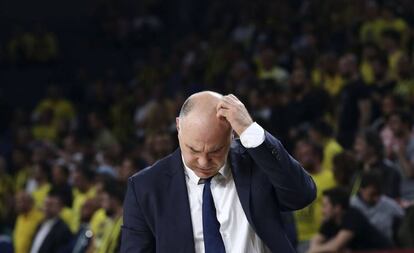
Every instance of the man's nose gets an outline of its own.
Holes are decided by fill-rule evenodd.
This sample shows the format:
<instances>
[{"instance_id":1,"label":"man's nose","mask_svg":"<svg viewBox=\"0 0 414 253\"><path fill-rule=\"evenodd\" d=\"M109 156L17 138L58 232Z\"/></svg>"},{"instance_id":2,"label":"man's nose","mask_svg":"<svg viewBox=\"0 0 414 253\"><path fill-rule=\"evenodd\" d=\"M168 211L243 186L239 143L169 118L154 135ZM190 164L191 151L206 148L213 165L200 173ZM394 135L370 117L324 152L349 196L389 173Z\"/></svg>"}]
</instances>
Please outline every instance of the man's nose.
<instances>
[{"instance_id":1,"label":"man's nose","mask_svg":"<svg viewBox=\"0 0 414 253\"><path fill-rule=\"evenodd\" d=\"M209 159L207 155L202 155L198 158L198 162L200 167L204 167L208 165L208 163Z\"/></svg>"}]
</instances>

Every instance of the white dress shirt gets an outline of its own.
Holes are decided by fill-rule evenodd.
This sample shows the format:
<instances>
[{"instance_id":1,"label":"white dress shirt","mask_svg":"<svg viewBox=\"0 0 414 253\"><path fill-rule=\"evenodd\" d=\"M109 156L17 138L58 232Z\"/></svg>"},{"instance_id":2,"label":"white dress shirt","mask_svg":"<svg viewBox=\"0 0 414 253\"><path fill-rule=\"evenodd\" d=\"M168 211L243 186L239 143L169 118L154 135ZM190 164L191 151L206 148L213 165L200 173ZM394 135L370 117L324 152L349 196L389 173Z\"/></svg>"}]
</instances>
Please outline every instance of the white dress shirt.
<instances>
[{"instance_id":1,"label":"white dress shirt","mask_svg":"<svg viewBox=\"0 0 414 253\"><path fill-rule=\"evenodd\" d=\"M241 253L266 253L270 251L257 235L250 225L243 210L237 193L230 167L226 160L226 162L217 175L211 180L211 190L216 208L217 218L220 224L220 232L225 246L226 252ZM186 181L191 212L191 216L196 253L204 253L203 225L202 220L202 196L204 184L199 184L200 179L185 163L183 159L185 169ZM253 123L240 135L241 144L247 148L253 148L259 146L264 140L264 130L257 123Z\"/></svg>"}]
</instances>

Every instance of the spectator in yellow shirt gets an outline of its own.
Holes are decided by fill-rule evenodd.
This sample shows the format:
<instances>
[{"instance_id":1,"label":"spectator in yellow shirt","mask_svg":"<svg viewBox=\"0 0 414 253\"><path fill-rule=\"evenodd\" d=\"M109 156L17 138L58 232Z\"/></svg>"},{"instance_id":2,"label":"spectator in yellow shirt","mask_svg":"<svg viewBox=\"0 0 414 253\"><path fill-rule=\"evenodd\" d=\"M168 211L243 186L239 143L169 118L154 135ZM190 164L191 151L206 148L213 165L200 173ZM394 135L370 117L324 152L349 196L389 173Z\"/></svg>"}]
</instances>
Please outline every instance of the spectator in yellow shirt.
<instances>
[{"instance_id":1,"label":"spectator in yellow shirt","mask_svg":"<svg viewBox=\"0 0 414 253\"><path fill-rule=\"evenodd\" d=\"M365 43L370 42L379 43L380 39L382 26L383 22L380 17L380 11L378 5L375 1L366 1L364 20L361 25L359 31L360 42Z\"/></svg>"},{"instance_id":2,"label":"spectator in yellow shirt","mask_svg":"<svg viewBox=\"0 0 414 253\"><path fill-rule=\"evenodd\" d=\"M389 67L388 72L389 78L393 80L397 80L398 78L398 63L400 59L404 54L404 52L400 45L401 37L401 36L398 32L391 30L385 30L382 34L383 46L388 56L388 63Z\"/></svg>"},{"instance_id":3,"label":"spectator in yellow shirt","mask_svg":"<svg viewBox=\"0 0 414 253\"><path fill-rule=\"evenodd\" d=\"M114 180L110 180L105 183L101 197L101 206L105 211L107 218L108 223L105 227L102 239L103 239L100 245L93 244L95 248L93 252L104 253L114 253L119 251L120 243L120 235L122 223L123 203L125 192L125 185Z\"/></svg>"},{"instance_id":4,"label":"spectator in yellow shirt","mask_svg":"<svg viewBox=\"0 0 414 253\"><path fill-rule=\"evenodd\" d=\"M29 252L33 237L36 230L41 221L43 220L44 216L42 212L34 206L34 200L27 192L21 191L16 194L15 201L16 209L18 214L13 233L13 237L14 253L25 253Z\"/></svg>"},{"instance_id":5,"label":"spectator in yellow shirt","mask_svg":"<svg viewBox=\"0 0 414 253\"><path fill-rule=\"evenodd\" d=\"M403 100L405 102L410 106L414 106L414 77L412 69L413 69L413 66L409 58L405 53L398 61L397 63L398 79L393 91L396 95L400 96Z\"/></svg>"},{"instance_id":6,"label":"spectator in yellow shirt","mask_svg":"<svg viewBox=\"0 0 414 253\"><path fill-rule=\"evenodd\" d=\"M332 53L328 53L323 55L322 55L318 63L316 68L312 70L312 83L317 87L319 87L327 91L332 97L338 96L342 89L345 84L344 80L340 74L338 70L338 61L336 56Z\"/></svg>"},{"instance_id":7,"label":"spectator in yellow shirt","mask_svg":"<svg viewBox=\"0 0 414 253\"><path fill-rule=\"evenodd\" d=\"M321 120L316 122L312 125L310 129L309 134L310 139L320 145L323 149L323 153L322 168L325 169L332 170L333 166L333 157L338 153L342 152L343 148L336 140L333 136L333 130L331 126L326 122Z\"/></svg>"},{"instance_id":8,"label":"spectator in yellow shirt","mask_svg":"<svg viewBox=\"0 0 414 253\"><path fill-rule=\"evenodd\" d=\"M50 112L48 113L51 114L51 122L50 127L56 130L64 124L69 128L73 126L75 122L76 113L73 104L68 100L62 97L60 91L58 87L53 85L47 88L47 95L36 107L33 113L32 117L35 122L40 120L41 116L46 112Z\"/></svg>"},{"instance_id":9,"label":"spectator in yellow shirt","mask_svg":"<svg viewBox=\"0 0 414 253\"><path fill-rule=\"evenodd\" d=\"M14 188L15 192L26 189L25 188L26 184L29 177L30 168L29 159L30 152L26 149L22 148L15 148L12 152L12 169L14 172Z\"/></svg>"},{"instance_id":10,"label":"spectator in yellow shirt","mask_svg":"<svg viewBox=\"0 0 414 253\"><path fill-rule=\"evenodd\" d=\"M317 187L317 198L312 204L301 210L294 212L295 219L298 236L298 252L300 253L304 252L308 249L310 240L317 233L322 222L322 192L335 186L336 184L331 170L326 169L321 166L321 162L323 158L323 150L321 146L309 140L299 140L296 144L294 152L295 156L305 169L312 177Z\"/></svg>"},{"instance_id":11,"label":"spectator in yellow shirt","mask_svg":"<svg viewBox=\"0 0 414 253\"><path fill-rule=\"evenodd\" d=\"M95 182L95 173L90 169L84 166L78 166L72 171L73 189L73 203L72 207L73 213L73 217L72 221L73 223L70 227L75 231L79 230L80 220L80 214L81 208L87 199L94 198L96 195L96 188L94 184Z\"/></svg>"},{"instance_id":12,"label":"spectator in yellow shirt","mask_svg":"<svg viewBox=\"0 0 414 253\"><path fill-rule=\"evenodd\" d=\"M35 185L34 189L31 193L34 199L35 203L35 207L40 209L43 205L45 199L51 188L51 179L50 181L51 175L51 170L49 164L45 162L38 162L33 166L34 174Z\"/></svg>"},{"instance_id":13,"label":"spectator in yellow shirt","mask_svg":"<svg viewBox=\"0 0 414 253\"><path fill-rule=\"evenodd\" d=\"M273 48L264 48L260 53L260 55L258 59L258 75L259 79L264 80L269 79L274 80L276 84L278 84L285 85L289 78L289 74L285 69L281 67L276 65L276 54Z\"/></svg>"}]
</instances>

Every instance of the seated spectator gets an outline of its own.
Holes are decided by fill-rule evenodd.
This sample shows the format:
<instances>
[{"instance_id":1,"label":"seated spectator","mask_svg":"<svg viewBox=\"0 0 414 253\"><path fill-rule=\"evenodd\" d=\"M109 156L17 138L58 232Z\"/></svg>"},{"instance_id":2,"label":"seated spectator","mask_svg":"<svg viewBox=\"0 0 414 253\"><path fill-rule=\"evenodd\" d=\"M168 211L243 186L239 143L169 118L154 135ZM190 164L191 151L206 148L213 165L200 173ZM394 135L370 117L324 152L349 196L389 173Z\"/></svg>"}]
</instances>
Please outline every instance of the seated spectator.
<instances>
[{"instance_id":1,"label":"seated spectator","mask_svg":"<svg viewBox=\"0 0 414 253\"><path fill-rule=\"evenodd\" d=\"M12 160L11 167L14 174L14 188L15 192L19 191L24 190L29 177L29 173L31 168L29 162L30 152L28 149L22 148L17 148L12 151Z\"/></svg>"},{"instance_id":2,"label":"seated spectator","mask_svg":"<svg viewBox=\"0 0 414 253\"><path fill-rule=\"evenodd\" d=\"M398 166L401 171L403 177L402 184L402 197L407 200L414 201L414 136L411 130L413 125L412 120L412 116L409 112L401 111L396 111L390 115L389 122L390 127L393 134L395 138L395 142L393 144L391 152L391 158Z\"/></svg>"},{"instance_id":3,"label":"seated spectator","mask_svg":"<svg viewBox=\"0 0 414 253\"><path fill-rule=\"evenodd\" d=\"M336 154L340 153L343 149L341 145L337 142L333 136L333 130L331 126L327 122L320 120L311 125L309 132L309 136L311 140L317 143L323 147L323 155L322 168L332 170L333 166L333 159Z\"/></svg>"},{"instance_id":4,"label":"seated spectator","mask_svg":"<svg viewBox=\"0 0 414 253\"><path fill-rule=\"evenodd\" d=\"M289 99L286 104L286 112L288 116L285 119L285 124L289 129L289 134L291 138L296 138L300 129L304 124L315 121L324 117L329 110L329 101L330 99L328 93L323 89L319 87L314 87L311 85L307 71L303 68L297 68L292 71L292 75L289 81Z\"/></svg>"},{"instance_id":5,"label":"seated spectator","mask_svg":"<svg viewBox=\"0 0 414 253\"><path fill-rule=\"evenodd\" d=\"M404 248L414 248L414 204L406 209L406 214L402 221L401 220L401 225L398 232L398 244Z\"/></svg>"},{"instance_id":6,"label":"seated spectator","mask_svg":"<svg viewBox=\"0 0 414 253\"><path fill-rule=\"evenodd\" d=\"M401 109L404 105L403 101L397 96L392 94L388 94L383 96L381 102L381 109L380 113L382 115L376 119L371 126L371 128L379 132L385 149L385 156L387 159L391 159L392 151L392 147L396 141L396 137L394 135L392 131L389 123L389 119L390 115L396 111Z\"/></svg>"},{"instance_id":7,"label":"seated spectator","mask_svg":"<svg viewBox=\"0 0 414 253\"><path fill-rule=\"evenodd\" d=\"M62 96L60 89L56 85L52 85L47 88L46 97L38 103L34 111L32 116L34 121L37 122L41 120L45 113L48 113L50 118L50 126L55 132L59 128L61 124L65 124L70 127L73 127L76 114L73 103Z\"/></svg>"},{"instance_id":8,"label":"seated spectator","mask_svg":"<svg viewBox=\"0 0 414 253\"><path fill-rule=\"evenodd\" d=\"M45 200L43 208L45 218L39 226L37 231L33 238L33 242L29 253L55 253L61 250L71 241L72 235L69 228L65 223L59 216L60 213L64 205L64 199L58 191L52 189Z\"/></svg>"},{"instance_id":9,"label":"seated spectator","mask_svg":"<svg viewBox=\"0 0 414 253\"><path fill-rule=\"evenodd\" d=\"M270 48L266 48L261 51L258 61L258 78L263 80L266 79L270 79L275 80L276 84L280 84L284 85L287 81L289 77L289 73L284 69L281 67L276 65L276 57L274 49Z\"/></svg>"},{"instance_id":10,"label":"seated spectator","mask_svg":"<svg viewBox=\"0 0 414 253\"><path fill-rule=\"evenodd\" d=\"M396 201L382 194L382 189L379 175L372 173L365 173L362 177L359 191L357 195L351 197L351 206L359 210L370 222L377 230L382 232L392 242L395 234L394 228L396 228L405 213Z\"/></svg>"},{"instance_id":11,"label":"seated spectator","mask_svg":"<svg viewBox=\"0 0 414 253\"><path fill-rule=\"evenodd\" d=\"M58 131L57 127L54 123L53 120L54 116L53 111L52 109L47 109L40 112L36 121L33 125L32 130L32 134L35 139L40 141L49 142L53 143L56 142L58 135Z\"/></svg>"},{"instance_id":12,"label":"seated spectator","mask_svg":"<svg viewBox=\"0 0 414 253\"><path fill-rule=\"evenodd\" d=\"M31 193L34 199L36 208L41 208L47 195L51 188L51 170L49 164L46 162L38 162L33 165L34 181L35 185L33 190Z\"/></svg>"},{"instance_id":13,"label":"seated spectator","mask_svg":"<svg viewBox=\"0 0 414 253\"><path fill-rule=\"evenodd\" d=\"M83 205L82 205L80 217L81 221L80 227L75 236L71 242L63 252L66 253L85 253L90 246L90 243L92 239L93 233L90 226L90 221L93 215L98 209L99 205L97 198L93 198L85 201Z\"/></svg>"},{"instance_id":14,"label":"seated spectator","mask_svg":"<svg viewBox=\"0 0 414 253\"><path fill-rule=\"evenodd\" d=\"M312 240L308 253L336 252L340 252L347 249L352 250L385 249L391 247L392 243L373 226L369 222L361 212L349 206L349 196L347 192L339 187L325 191L323 194L323 209L324 221L317 235Z\"/></svg>"},{"instance_id":15,"label":"seated spectator","mask_svg":"<svg viewBox=\"0 0 414 253\"><path fill-rule=\"evenodd\" d=\"M321 56L318 63L316 67L312 72L312 81L315 86L322 88L328 92L330 96L334 97L338 96L344 85L344 80L340 74L338 70L338 60L336 56L332 53L328 53Z\"/></svg>"},{"instance_id":16,"label":"seated spectator","mask_svg":"<svg viewBox=\"0 0 414 253\"><path fill-rule=\"evenodd\" d=\"M156 132L146 135L145 140L145 147L141 154L140 160L141 158L147 166L152 164L161 158L168 154L173 150L173 141L171 135L166 131L161 130Z\"/></svg>"},{"instance_id":17,"label":"seated spectator","mask_svg":"<svg viewBox=\"0 0 414 253\"><path fill-rule=\"evenodd\" d=\"M55 163L52 168L52 188L58 190L61 194L64 201L64 206L61 211L60 216L64 222L68 225L72 232L75 233L76 231L75 225L73 221L73 216L72 207L73 197L72 188L69 184L69 169L65 165L61 164Z\"/></svg>"},{"instance_id":18,"label":"seated spectator","mask_svg":"<svg viewBox=\"0 0 414 253\"><path fill-rule=\"evenodd\" d=\"M52 168L52 186L54 189L58 189L63 194L64 198L64 205L71 208L73 199L72 192L72 188L69 184L69 170L65 165L57 163L55 163Z\"/></svg>"},{"instance_id":19,"label":"seated spectator","mask_svg":"<svg viewBox=\"0 0 414 253\"><path fill-rule=\"evenodd\" d=\"M81 208L84 203L87 199L94 198L96 195L95 176L95 172L88 168L82 165L78 165L72 172L73 190L73 202L72 209L73 215L72 219L73 225L72 223L71 227L74 231L78 231L80 224L80 216Z\"/></svg>"},{"instance_id":20,"label":"seated spectator","mask_svg":"<svg viewBox=\"0 0 414 253\"><path fill-rule=\"evenodd\" d=\"M397 63L398 75L397 83L393 91L395 94L401 97L403 101L410 105L412 107L414 104L413 99L414 101L414 83L413 66L408 55L404 54L398 61Z\"/></svg>"},{"instance_id":21,"label":"seated spectator","mask_svg":"<svg viewBox=\"0 0 414 253\"><path fill-rule=\"evenodd\" d=\"M398 78L398 64L399 60L403 57L405 53L401 47L401 36L398 32L391 30L384 30L381 35L382 35L382 44L387 54L388 58L388 63L389 67L388 70L388 74L389 78L393 80L397 80Z\"/></svg>"},{"instance_id":22,"label":"seated spectator","mask_svg":"<svg viewBox=\"0 0 414 253\"><path fill-rule=\"evenodd\" d=\"M355 159L352 153L348 151L343 151L333 157L333 174L338 186L349 190L352 195L356 194L358 190L359 184L356 180L361 172L357 171L358 167L357 161Z\"/></svg>"},{"instance_id":23,"label":"seated spectator","mask_svg":"<svg viewBox=\"0 0 414 253\"><path fill-rule=\"evenodd\" d=\"M337 126L337 141L345 148L351 148L357 132L367 126L369 122L371 110L370 91L363 81L359 72L358 65L358 57L354 54L346 54L339 60L339 70L345 82L337 101L338 105Z\"/></svg>"},{"instance_id":24,"label":"seated spectator","mask_svg":"<svg viewBox=\"0 0 414 253\"><path fill-rule=\"evenodd\" d=\"M34 206L34 201L32 197L27 192L21 191L16 193L15 200L15 204L17 213L17 217L13 232L13 244L15 253L25 253L29 252L33 237L39 224L40 224L44 217L43 213Z\"/></svg>"},{"instance_id":25,"label":"seated spectator","mask_svg":"<svg viewBox=\"0 0 414 253\"><path fill-rule=\"evenodd\" d=\"M332 171L322 167L321 163L323 156L323 149L317 144L307 140L299 140L296 145L294 152L295 156L305 169L312 177L317 187L317 197L315 201L304 209L294 212L294 216L295 218L299 244L298 245L298 252L305 252L308 248L310 239L317 233L322 222L322 192L335 186L335 182L333 176Z\"/></svg>"},{"instance_id":26,"label":"seated spectator","mask_svg":"<svg viewBox=\"0 0 414 253\"><path fill-rule=\"evenodd\" d=\"M117 180L126 184L129 177L130 177L137 172L147 166L142 159L135 159L131 157L125 157L122 162L117 171Z\"/></svg>"},{"instance_id":27,"label":"seated spectator","mask_svg":"<svg viewBox=\"0 0 414 253\"><path fill-rule=\"evenodd\" d=\"M124 185L115 181L116 180L112 180L105 183L101 197L101 203L102 207L105 211L107 217L105 229L103 234L102 241L98 245L95 243L91 245L95 252L102 253L112 253L119 252L120 246L120 240L121 228L123 220L122 211L123 213L123 203L125 192Z\"/></svg>"},{"instance_id":28,"label":"seated spectator","mask_svg":"<svg viewBox=\"0 0 414 253\"><path fill-rule=\"evenodd\" d=\"M377 171L381 176L381 182L383 189L384 194L394 199L399 199L401 196L400 188L401 186L401 176L397 169L389 161L384 159L384 149L381 138L377 132L370 130L360 131L355 140L354 149L357 160L362 164L363 168L362 170L366 172L370 172ZM356 180L360 182L360 178Z\"/></svg>"},{"instance_id":29,"label":"seated spectator","mask_svg":"<svg viewBox=\"0 0 414 253\"><path fill-rule=\"evenodd\" d=\"M110 150L118 146L118 142L117 140L105 123L105 117L97 112L92 112L88 114L88 123L91 133L93 136L93 145L96 150Z\"/></svg>"}]
</instances>

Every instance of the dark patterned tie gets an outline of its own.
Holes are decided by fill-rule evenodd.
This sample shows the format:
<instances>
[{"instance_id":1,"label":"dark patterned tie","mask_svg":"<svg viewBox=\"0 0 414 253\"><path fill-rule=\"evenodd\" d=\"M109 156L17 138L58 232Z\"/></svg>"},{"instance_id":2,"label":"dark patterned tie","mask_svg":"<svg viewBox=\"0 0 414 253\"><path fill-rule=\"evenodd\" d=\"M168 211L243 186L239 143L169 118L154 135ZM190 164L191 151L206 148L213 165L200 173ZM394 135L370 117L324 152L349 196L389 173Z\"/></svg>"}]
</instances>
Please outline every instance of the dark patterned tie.
<instances>
[{"instance_id":1,"label":"dark patterned tie","mask_svg":"<svg viewBox=\"0 0 414 253\"><path fill-rule=\"evenodd\" d=\"M216 214L216 210L213 199L210 186L212 177L204 180L203 198L202 207L203 231L204 241L205 253L225 253L225 249L223 241L220 232L220 224L217 218Z\"/></svg>"}]
</instances>

